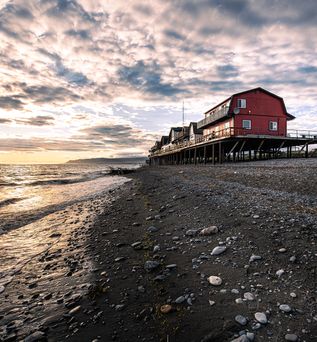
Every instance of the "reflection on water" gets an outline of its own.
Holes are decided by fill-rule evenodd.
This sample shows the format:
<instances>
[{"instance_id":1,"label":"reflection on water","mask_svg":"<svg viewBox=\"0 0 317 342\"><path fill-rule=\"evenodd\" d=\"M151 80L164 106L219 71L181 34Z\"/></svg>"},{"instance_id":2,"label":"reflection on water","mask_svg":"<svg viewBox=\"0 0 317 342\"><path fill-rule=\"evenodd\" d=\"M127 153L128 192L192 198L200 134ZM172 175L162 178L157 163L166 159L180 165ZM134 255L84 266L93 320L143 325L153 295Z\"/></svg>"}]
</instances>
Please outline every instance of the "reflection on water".
<instances>
[{"instance_id":1,"label":"reflection on water","mask_svg":"<svg viewBox=\"0 0 317 342\"><path fill-rule=\"evenodd\" d=\"M47 167L42 169L38 167L36 171L41 180L40 185L29 185L35 182L34 174L26 176L25 172L30 171L30 167L24 167L20 169L15 166L11 176L5 176L2 168L0 192L0 341L13 334L12 340L21 340L31 332L60 320L63 314L73 307L84 292L88 291L90 278L90 270L94 267L88 253L87 238L91 233L95 217L113 200L112 190L126 182L126 178L116 176L94 177L78 182L55 182L51 184L46 180L50 177L61 178L61 173L55 165L49 177ZM87 177L87 169L81 171L77 169L64 168L62 177ZM90 167L90 174L104 172ZM9 230L13 227L19 228Z\"/></svg>"}]
</instances>

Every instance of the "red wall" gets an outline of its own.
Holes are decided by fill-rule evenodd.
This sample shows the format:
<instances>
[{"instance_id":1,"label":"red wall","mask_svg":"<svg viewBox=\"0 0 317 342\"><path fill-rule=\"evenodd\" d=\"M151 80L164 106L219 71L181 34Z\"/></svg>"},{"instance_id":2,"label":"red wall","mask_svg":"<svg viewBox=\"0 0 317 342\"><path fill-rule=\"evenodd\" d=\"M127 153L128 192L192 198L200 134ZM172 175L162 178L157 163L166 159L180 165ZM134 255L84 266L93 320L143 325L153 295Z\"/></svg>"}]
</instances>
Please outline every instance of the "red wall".
<instances>
[{"instance_id":1,"label":"red wall","mask_svg":"<svg viewBox=\"0 0 317 342\"><path fill-rule=\"evenodd\" d=\"M251 130L242 130L246 134L253 134L272 135L285 136L287 133L287 125L286 114L281 100L277 98L259 90L257 90L252 92L234 96L231 103L230 111L237 107L237 99L246 99L246 108L240 108L240 113L234 116L234 127L238 129L242 127L242 120L251 120ZM269 121L274 121L278 122L278 130L276 131L269 130ZM237 134L240 134L239 129Z\"/></svg>"}]
</instances>

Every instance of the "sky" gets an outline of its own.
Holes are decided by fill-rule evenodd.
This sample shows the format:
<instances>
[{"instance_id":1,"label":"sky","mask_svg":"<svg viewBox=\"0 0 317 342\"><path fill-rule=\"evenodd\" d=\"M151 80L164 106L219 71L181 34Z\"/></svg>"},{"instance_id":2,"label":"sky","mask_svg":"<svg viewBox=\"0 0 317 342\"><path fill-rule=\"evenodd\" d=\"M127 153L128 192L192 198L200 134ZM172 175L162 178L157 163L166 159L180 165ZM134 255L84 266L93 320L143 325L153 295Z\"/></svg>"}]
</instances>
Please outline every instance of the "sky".
<instances>
[{"instance_id":1,"label":"sky","mask_svg":"<svg viewBox=\"0 0 317 342\"><path fill-rule=\"evenodd\" d=\"M313 0L159 0L145 1L114 0L48 0L0 1L0 163L60 163L70 159L104 157L146 156L154 141L163 134L168 134L169 126L182 125L182 106L184 101L186 123L201 120L204 112L234 93L257 87L262 87L284 98L287 110L298 119L289 122L289 128L317 131L317 2Z\"/></svg>"}]
</instances>

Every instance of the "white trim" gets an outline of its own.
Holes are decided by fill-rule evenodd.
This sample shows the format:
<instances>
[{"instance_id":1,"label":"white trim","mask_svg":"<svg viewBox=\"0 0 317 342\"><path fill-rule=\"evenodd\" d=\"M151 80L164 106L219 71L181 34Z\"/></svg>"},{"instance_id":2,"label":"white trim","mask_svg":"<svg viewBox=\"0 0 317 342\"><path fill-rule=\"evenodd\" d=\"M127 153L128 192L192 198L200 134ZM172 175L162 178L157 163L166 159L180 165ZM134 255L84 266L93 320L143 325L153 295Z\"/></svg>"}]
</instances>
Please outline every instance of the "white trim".
<instances>
[{"instance_id":1,"label":"white trim","mask_svg":"<svg viewBox=\"0 0 317 342\"><path fill-rule=\"evenodd\" d=\"M252 124L251 120L242 120L242 128L251 130L252 128ZM246 125L244 124L249 123Z\"/></svg>"},{"instance_id":2,"label":"white trim","mask_svg":"<svg viewBox=\"0 0 317 342\"><path fill-rule=\"evenodd\" d=\"M269 121L269 130L272 131L277 131L278 129L278 122L276 121Z\"/></svg>"}]
</instances>

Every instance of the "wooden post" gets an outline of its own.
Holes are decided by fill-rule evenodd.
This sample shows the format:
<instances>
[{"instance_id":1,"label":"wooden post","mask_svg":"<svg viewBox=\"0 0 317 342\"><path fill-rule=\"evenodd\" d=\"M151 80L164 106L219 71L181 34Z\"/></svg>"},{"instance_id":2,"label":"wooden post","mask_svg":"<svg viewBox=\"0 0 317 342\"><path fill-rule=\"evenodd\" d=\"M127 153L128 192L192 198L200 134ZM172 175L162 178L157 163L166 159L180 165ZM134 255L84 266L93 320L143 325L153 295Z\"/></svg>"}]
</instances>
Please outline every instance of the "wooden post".
<instances>
[{"instance_id":1,"label":"wooden post","mask_svg":"<svg viewBox=\"0 0 317 342\"><path fill-rule=\"evenodd\" d=\"M306 158L308 158L308 144L306 144L305 157Z\"/></svg>"},{"instance_id":2,"label":"wooden post","mask_svg":"<svg viewBox=\"0 0 317 342\"><path fill-rule=\"evenodd\" d=\"M212 164L215 165L215 144L212 144Z\"/></svg>"},{"instance_id":3,"label":"wooden post","mask_svg":"<svg viewBox=\"0 0 317 342\"><path fill-rule=\"evenodd\" d=\"M194 151L194 163L196 166L197 162L197 148L195 148Z\"/></svg>"},{"instance_id":4,"label":"wooden post","mask_svg":"<svg viewBox=\"0 0 317 342\"><path fill-rule=\"evenodd\" d=\"M207 162L206 157L206 151L207 147L205 145L204 147L204 164L208 163Z\"/></svg>"},{"instance_id":5,"label":"wooden post","mask_svg":"<svg viewBox=\"0 0 317 342\"><path fill-rule=\"evenodd\" d=\"M218 160L219 164L222 164L222 144L223 143L219 142L219 153Z\"/></svg>"}]
</instances>

